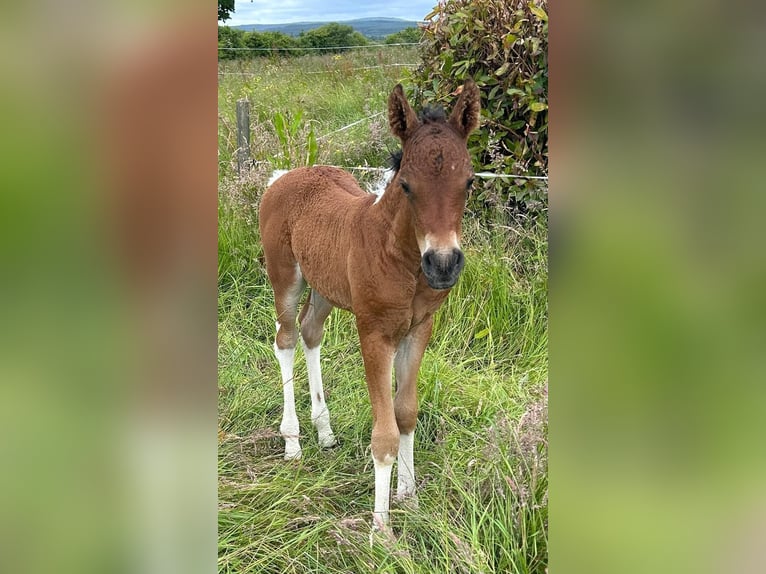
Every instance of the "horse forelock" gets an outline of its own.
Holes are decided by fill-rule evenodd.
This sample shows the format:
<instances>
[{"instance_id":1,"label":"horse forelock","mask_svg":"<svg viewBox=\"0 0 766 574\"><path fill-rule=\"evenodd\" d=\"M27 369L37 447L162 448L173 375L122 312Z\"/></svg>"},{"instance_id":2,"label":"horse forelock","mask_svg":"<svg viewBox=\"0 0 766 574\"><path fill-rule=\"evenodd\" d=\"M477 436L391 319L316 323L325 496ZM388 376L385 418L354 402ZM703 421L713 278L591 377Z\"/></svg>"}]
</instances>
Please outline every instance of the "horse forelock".
<instances>
[{"instance_id":1,"label":"horse forelock","mask_svg":"<svg viewBox=\"0 0 766 574\"><path fill-rule=\"evenodd\" d=\"M424 123L446 122L446 115L445 111L441 105L426 105L418 115L419 120Z\"/></svg>"},{"instance_id":2,"label":"horse forelock","mask_svg":"<svg viewBox=\"0 0 766 574\"><path fill-rule=\"evenodd\" d=\"M458 163L462 163L462 156L467 154L464 141L448 123L444 109L439 105L433 106L427 105L417 114L421 124L408 139L405 146L390 153L389 164L394 173L400 173L404 159L404 147L408 147L406 162L409 167L436 176L440 175L446 164L451 172Z\"/></svg>"}]
</instances>

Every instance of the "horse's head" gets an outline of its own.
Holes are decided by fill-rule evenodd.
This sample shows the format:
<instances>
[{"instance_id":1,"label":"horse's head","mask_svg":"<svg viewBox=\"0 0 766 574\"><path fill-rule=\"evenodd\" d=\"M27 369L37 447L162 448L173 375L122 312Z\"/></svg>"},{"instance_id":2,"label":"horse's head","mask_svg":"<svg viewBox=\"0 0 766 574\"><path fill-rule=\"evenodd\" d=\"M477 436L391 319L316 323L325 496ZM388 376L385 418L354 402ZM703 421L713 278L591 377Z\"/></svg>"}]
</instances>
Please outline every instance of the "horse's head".
<instances>
[{"instance_id":1,"label":"horse's head","mask_svg":"<svg viewBox=\"0 0 766 574\"><path fill-rule=\"evenodd\" d=\"M464 257L460 248L461 224L467 192L473 182L473 171L466 144L469 134L479 125L480 97L478 88L472 80L468 80L463 87L461 94L448 119L441 108L428 108L418 117L408 103L400 85L396 86L389 98L388 106L389 122L392 133L402 141L402 156L392 185L394 193L403 193L412 212L417 242L421 253L421 266L429 286L435 289L447 289L455 284L464 264Z\"/></svg>"}]
</instances>

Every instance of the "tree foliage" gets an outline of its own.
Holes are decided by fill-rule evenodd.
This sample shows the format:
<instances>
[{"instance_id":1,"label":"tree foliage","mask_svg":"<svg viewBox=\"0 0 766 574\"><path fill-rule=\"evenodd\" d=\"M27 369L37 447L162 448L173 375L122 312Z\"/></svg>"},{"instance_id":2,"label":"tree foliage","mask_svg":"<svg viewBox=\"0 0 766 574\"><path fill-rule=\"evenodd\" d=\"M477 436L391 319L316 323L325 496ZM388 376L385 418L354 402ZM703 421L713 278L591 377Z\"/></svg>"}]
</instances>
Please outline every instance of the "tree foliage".
<instances>
[{"instance_id":1,"label":"tree foliage","mask_svg":"<svg viewBox=\"0 0 766 574\"><path fill-rule=\"evenodd\" d=\"M295 56L307 53L300 48L310 48L312 53L339 52L344 47L348 46L367 45L370 41L350 26L336 23L331 23L303 33L296 38L281 32L272 31L262 32L248 32L238 29L219 25L218 34L219 58L226 59L249 58L278 55L283 56Z\"/></svg>"},{"instance_id":2,"label":"tree foliage","mask_svg":"<svg viewBox=\"0 0 766 574\"><path fill-rule=\"evenodd\" d=\"M468 142L477 170L500 174L547 175L548 153L548 29L547 0L447 0L440 3L427 18L423 41L423 62L414 75L416 101L452 101L456 90L466 78L473 77L482 93L482 125ZM541 186L539 182L519 179L489 179L476 186L472 202L475 207L514 207L522 210L547 203L547 186Z\"/></svg>"},{"instance_id":3,"label":"tree foliage","mask_svg":"<svg viewBox=\"0 0 766 574\"><path fill-rule=\"evenodd\" d=\"M219 59L233 59L241 57L241 48L245 47L244 41L245 37L244 31L226 26L218 26L218 35Z\"/></svg>"},{"instance_id":4,"label":"tree foliage","mask_svg":"<svg viewBox=\"0 0 766 574\"><path fill-rule=\"evenodd\" d=\"M423 31L416 27L409 27L385 37L384 43L388 44L409 43L416 43L420 42L423 36Z\"/></svg>"},{"instance_id":5,"label":"tree foliage","mask_svg":"<svg viewBox=\"0 0 766 574\"><path fill-rule=\"evenodd\" d=\"M369 42L363 35L355 31L352 26L336 23L330 23L320 27L300 34L299 39L301 46L315 48L324 48L319 52L330 51L337 51L332 48L361 45L365 45Z\"/></svg>"},{"instance_id":6,"label":"tree foliage","mask_svg":"<svg viewBox=\"0 0 766 574\"><path fill-rule=\"evenodd\" d=\"M218 21L224 22L230 18L231 13L235 11L235 0L218 0Z\"/></svg>"}]
</instances>

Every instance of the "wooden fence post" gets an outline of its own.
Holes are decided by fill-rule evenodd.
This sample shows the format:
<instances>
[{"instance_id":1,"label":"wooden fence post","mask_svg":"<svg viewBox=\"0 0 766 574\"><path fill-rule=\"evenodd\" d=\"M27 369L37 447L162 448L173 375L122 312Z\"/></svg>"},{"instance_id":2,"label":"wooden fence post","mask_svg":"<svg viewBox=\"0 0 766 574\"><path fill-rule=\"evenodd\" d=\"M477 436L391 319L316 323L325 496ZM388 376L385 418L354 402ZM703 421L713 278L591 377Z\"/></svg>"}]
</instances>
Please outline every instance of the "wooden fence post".
<instances>
[{"instance_id":1,"label":"wooden fence post","mask_svg":"<svg viewBox=\"0 0 766 574\"><path fill-rule=\"evenodd\" d=\"M237 164L239 177L241 177L250 170L252 163L250 152L250 103L248 99L237 100L236 107L237 129Z\"/></svg>"}]
</instances>

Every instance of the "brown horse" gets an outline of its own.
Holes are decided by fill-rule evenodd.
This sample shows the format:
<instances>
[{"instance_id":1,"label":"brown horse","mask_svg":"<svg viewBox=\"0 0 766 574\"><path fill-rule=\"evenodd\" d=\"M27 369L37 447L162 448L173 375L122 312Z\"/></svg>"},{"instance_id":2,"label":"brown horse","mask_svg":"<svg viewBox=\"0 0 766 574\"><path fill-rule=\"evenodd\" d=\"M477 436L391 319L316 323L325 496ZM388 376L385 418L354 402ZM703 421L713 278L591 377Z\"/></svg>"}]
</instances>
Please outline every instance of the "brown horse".
<instances>
[{"instance_id":1,"label":"brown horse","mask_svg":"<svg viewBox=\"0 0 766 574\"><path fill-rule=\"evenodd\" d=\"M300 458L299 427L294 405L293 362L298 336L296 321L298 302L307 283L311 291L299 315L301 341L306 357L312 402L312 418L322 447L336 444L322 387L319 353L324 321L335 306L355 314L373 417L371 447L375 471L375 494L373 528L382 529L388 524L390 481L393 462L398 457L397 499L415 496L413 443L417 414L416 376L432 329L433 316L455 284L465 261L459 243L466 196L474 175L465 142L479 122L480 94L474 82L468 79L448 120L441 109L428 108L418 117L408 103L400 84L395 87L388 100L389 124L393 134L401 140L403 150L395 157L394 174L381 197L363 191L352 176L337 168L322 166L294 169L276 180L265 192L260 206L259 221L268 276L274 291L277 320L275 352L280 365L284 392L284 410L280 430L285 440L285 459ZM396 380L396 394L392 399L392 370Z\"/></svg>"}]
</instances>

